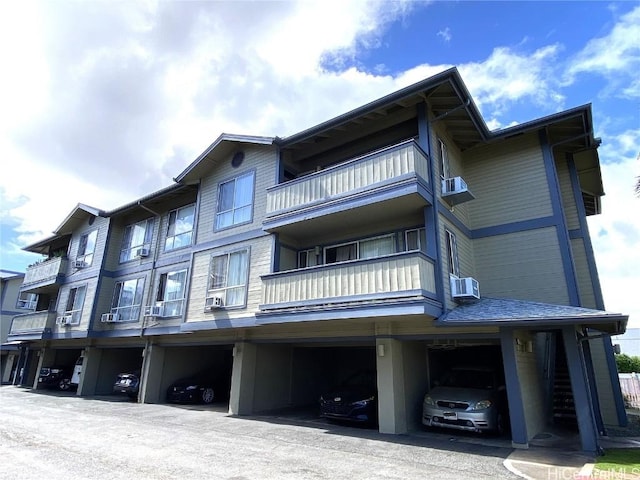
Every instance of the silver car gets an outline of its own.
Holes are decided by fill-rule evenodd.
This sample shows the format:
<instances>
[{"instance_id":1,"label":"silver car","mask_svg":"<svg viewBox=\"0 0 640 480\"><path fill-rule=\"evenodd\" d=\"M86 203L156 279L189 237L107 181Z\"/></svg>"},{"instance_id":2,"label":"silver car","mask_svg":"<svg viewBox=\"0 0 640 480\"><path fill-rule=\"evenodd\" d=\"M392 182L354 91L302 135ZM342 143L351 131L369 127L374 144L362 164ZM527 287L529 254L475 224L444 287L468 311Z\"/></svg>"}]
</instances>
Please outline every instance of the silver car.
<instances>
[{"instance_id":1,"label":"silver car","mask_svg":"<svg viewBox=\"0 0 640 480\"><path fill-rule=\"evenodd\" d=\"M501 435L504 431L507 418L505 387L499 381L499 376L495 369L480 367L455 367L447 372L440 383L425 395L423 403L423 414L422 423L426 426L434 426L476 432L494 432Z\"/></svg>"}]
</instances>

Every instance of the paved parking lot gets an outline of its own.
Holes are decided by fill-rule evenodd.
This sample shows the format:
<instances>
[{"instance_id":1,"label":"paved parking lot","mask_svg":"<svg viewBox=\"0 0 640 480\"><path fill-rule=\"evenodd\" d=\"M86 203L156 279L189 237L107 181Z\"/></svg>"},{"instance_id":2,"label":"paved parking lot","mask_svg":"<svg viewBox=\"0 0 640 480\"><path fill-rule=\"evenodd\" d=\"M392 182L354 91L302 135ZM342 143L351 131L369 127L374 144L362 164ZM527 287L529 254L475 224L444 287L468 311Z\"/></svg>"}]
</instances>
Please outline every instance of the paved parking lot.
<instances>
[{"instance_id":1,"label":"paved parking lot","mask_svg":"<svg viewBox=\"0 0 640 480\"><path fill-rule=\"evenodd\" d=\"M341 426L310 418L268 416L230 417L223 406L195 407L138 404L119 397L80 397L67 393L33 391L13 386L2 386L0 390L0 478L95 479L161 479L188 478L240 480L259 479L408 479L427 478L450 479L510 479L519 478L503 467L503 461L513 450L497 443L488 446L470 441L456 441L447 434L383 435L373 430Z\"/></svg>"}]
</instances>

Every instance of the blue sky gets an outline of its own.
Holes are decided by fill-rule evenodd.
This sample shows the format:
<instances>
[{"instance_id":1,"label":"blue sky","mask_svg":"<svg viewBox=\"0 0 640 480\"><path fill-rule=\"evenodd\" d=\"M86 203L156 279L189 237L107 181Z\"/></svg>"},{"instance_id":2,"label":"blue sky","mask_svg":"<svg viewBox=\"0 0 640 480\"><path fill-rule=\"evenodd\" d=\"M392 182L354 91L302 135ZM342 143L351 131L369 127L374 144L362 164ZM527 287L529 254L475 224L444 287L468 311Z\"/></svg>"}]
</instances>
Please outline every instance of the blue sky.
<instances>
[{"instance_id":1,"label":"blue sky","mask_svg":"<svg viewBox=\"0 0 640 480\"><path fill-rule=\"evenodd\" d=\"M21 271L37 258L20 249L51 234L78 202L109 210L167 185L221 133L287 136L456 65L490 129L502 128L583 104L592 103L595 132L603 141L600 151L605 190L602 215L588 219L607 309L631 314L631 325L640 326L640 308L633 299L633 288L640 286L640 200L633 195L634 180L640 173L640 5L636 2L480 2L354 1L292 2L175 2L171 1L81 2L7 1L0 4L0 53L5 65L0 81L0 156L4 165L0 183L0 268Z\"/></svg>"}]
</instances>

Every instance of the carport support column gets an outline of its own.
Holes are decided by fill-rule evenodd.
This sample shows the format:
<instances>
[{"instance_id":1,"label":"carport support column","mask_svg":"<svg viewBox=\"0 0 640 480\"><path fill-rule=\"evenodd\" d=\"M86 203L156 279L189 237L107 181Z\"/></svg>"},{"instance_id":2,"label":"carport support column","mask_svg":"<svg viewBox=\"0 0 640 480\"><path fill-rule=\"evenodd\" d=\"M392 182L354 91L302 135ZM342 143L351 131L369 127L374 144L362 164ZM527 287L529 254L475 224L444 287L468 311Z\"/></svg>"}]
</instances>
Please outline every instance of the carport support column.
<instances>
[{"instance_id":1,"label":"carport support column","mask_svg":"<svg viewBox=\"0 0 640 480\"><path fill-rule=\"evenodd\" d=\"M38 351L37 356L37 361L38 363L34 380L33 387L34 389L38 389L38 379L40 370L44 366L53 366L55 362L55 350L50 348L43 348Z\"/></svg>"},{"instance_id":2,"label":"carport support column","mask_svg":"<svg viewBox=\"0 0 640 480\"><path fill-rule=\"evenodd\" d=\"M240 415L249 415L253 413L254 397L254 389L256 378L256 369L257 345L245 342L240 342L235 344L233 351L233 364L229 408L229 414Z\"/></svg>"},{"instance_id":3,"label":"carport support column","mask_svg":"<svg viewBox=\"0 0 640 480\"><path fill-rule=\"evenodd\" d=\"M165 348L161 346L152 343L149 340L143 352L142 381L139 393L139 402L144 403L162 403L164 400L164 392L161 392L162 375L165 353Z\"/></svg>"},{"instance_id":4,"label":"carport support column","mask_svg":"<svg viewBox=\"0 0 640 480\"><path fill-rule=\"evenodd\" d=\"M404 374L403 355L403 343L393 339L376 339L377 374L378 402L379 431L382 433L397 434L407 433L407 428Z\"/></svg>"},{"instance_id":5,"label":"carport support column","mask_svg":"<svg viewBox=\"0 0 640 480\"><path fill-rule=\"evenodd\" d=\"M596 453L599 449L597 441L598 437L595 418L590 398L581 345L580 346L574 326L566 326L562 328L562 336L567 358L567 362L570 378L581 442L583 450L592 453Z\"/></svg>"},{"instance_id":6,"label":"carport support column","mask_svg":"<svg viewBox=\"0 0 640 480\"><path fill-rule=\"evenodd\" d=\"M528 437L522 392L518 372L514 330L505 328L500 330L501 347L503 359L503 363L508 400L512 440L512 446L515 448L528 448Z\"/></svg>"},{"instance_id":7,"label":"carport support column","mask_svg":"<svg viewBox=\"0 0 640 480\"><path fill-rule=\"evenodd\" d=\"M81 370L77 394L81 396L88 395L95 395L99 372L102 354L102 350L94 347L86 347L82 353L83 359L82 369Z\"/></svg>"}]
</instances>

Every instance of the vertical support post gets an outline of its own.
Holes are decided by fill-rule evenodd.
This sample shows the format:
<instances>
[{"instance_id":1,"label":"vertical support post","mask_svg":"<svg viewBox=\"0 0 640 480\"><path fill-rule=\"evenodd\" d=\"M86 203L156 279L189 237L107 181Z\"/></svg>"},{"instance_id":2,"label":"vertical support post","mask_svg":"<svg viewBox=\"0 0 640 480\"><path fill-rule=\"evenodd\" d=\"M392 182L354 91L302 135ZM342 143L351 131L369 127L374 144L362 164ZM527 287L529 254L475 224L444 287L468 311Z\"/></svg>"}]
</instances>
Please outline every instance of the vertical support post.
<instances>
[{"instance_id":1,"label":"vertical support post","mask_svg":"<svg viewBox=\"0 0 640 480\"><path fill-rule=\"evenodd\" d=\"M254 403L254 390L256 375L257 345L246 342L239 342L235 344L233 351L233 362L231 386L229 406L229 414L242 415L249 415L253 413Z\"/></svg>"},{"instance_id":2,"label":"vertical support post","mask_svg":"<svg viewBox=\"0 0 640 480\"><path fill-rule=\"evenodd\" d=\"M403 354L403 343L397 340L385 338L376 340L377 375L378 397L378 409L379 429L380 433L399 434L407 432L406 404L405 395Z\"/></svg>"},{"instance_id":3,"label":"vertical support post","mask_svg":"<svg viewBox=\"0 0 640 480\"><path fill-rule=\"evenodd\" d=\"M562 329L562 334L567 360L579 430L583 450L590 453L597 453L599 450L597 439L597 433L588 385L586 379L583 356L574 326L564 326Z\"/></svg>"},{"instance_id":4,"label":"vertical support post","mask_svg":"<svg viewBox=\"0 0 640 480\"><path fill-rule=\"evenodd\" d=\"M509 328L502 328L500 332L501 347L508 400L511 429L512 439L512 446L515 448L528 448L528 437L524 407L520 382L518 373L516 352L514 330Z\"/></svg>"}]
</instances>

